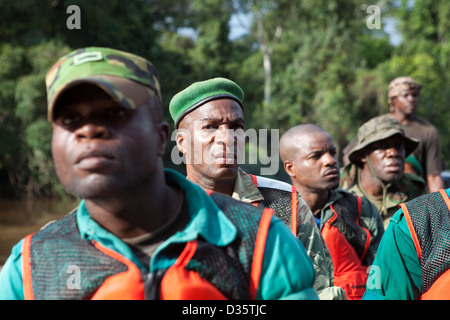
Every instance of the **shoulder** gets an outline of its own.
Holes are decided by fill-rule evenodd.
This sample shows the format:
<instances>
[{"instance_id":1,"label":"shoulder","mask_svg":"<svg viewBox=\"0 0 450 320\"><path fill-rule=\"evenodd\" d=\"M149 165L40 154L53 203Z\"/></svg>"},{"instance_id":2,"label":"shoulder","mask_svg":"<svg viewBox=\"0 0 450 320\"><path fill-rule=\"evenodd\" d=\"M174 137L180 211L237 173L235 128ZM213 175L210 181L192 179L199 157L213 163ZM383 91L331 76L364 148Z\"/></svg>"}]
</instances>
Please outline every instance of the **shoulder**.
<instances>
[{"instance_id":1,"label":"shoulder","mask_svg":"<svg viewBox=\"0 0 450 320\"><path fill-rule=\"evenodd\" d=\"M405 130L406 131L410 133L414 132L414 135L419 135L423 137L428 137L433 138L438 137L438 132L435 126L424 118L418 116L414 116L412 120L406 125L404 126Z\"/></svg>"},{"instance_id":2,"label":"shoulder","mask_svg":"<svg viewBox=\"0 0 450 320\"><path fill-rule=\"evenodd\" d=\"M406 173L404 173L403 177L400 181L402 185L406 185L406 186L408 190L406 191L412 192L417 196L424 194L426 190L427 185L424 179L414 174Z\"/></svg>"},{"instance_id":3,"label":"shoulder","mask_svg":"<svg viewBox=\"0 0 450 320\"><path fill-rule=\"evenodd\" d=\"M256 179L256 184L258 188L268 188L283 191L292 192L292 185L288 183L281 181L265 177L259 176L254 176Z\"/></svg>"},{"instance_id":4,"label":"shoulder","mask_svg":"<svg viewBox=\"0 0 450 320\"><path fill-rule=\"evenodd\" d=\"M414 115L411 122L413 124L422 126L434 128L434 125L433 125L427 120L419 116L415 115Z\"/></svg>"}]
</instances>

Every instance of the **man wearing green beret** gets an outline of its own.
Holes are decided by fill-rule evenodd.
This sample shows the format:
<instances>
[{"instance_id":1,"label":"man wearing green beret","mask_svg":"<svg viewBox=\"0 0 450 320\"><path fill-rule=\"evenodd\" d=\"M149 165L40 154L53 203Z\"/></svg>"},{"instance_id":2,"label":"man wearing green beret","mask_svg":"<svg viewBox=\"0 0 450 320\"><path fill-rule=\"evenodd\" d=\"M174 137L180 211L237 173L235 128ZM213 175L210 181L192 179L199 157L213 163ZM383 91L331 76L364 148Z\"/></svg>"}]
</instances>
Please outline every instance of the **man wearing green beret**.
<instances>
[{"instance_id":1,"label":"man wearing green beret","mask_svg":"<svg viewBox=\"0 0 450 320\"><path fill-rule=\"evenodd\" d=\"M426 185L423 179L415 175L404 172L405 158L414 151L418 144L417 140L406 137L403 129L398 121L390 117L378 117L370 120L360 127L357 134L357 143L349 153L349 160L351 164L342 169L342 187L360 196L365 197L375 204L382 216L386 228L391 217L397 210L400 203L407 201L425 193Z\"/></svg>"},{"instance_id":2,"label":"man wearing green beret","mask_svg":"<svg viewBox=\"0 0 450 320\"><path fill-rule=\"evenodd\" d=\"M340 288L333 286L333 271L331 257L314 221L311 211L292 185L264 177L247 174L239 167L238 150L245 142L245 125L243 100L244 94L241 88L231 80L223 78L214 78L205 81L197 82L175 95L170 102L170 112L175 124L177 148L184 154L186 163L187 179L199 185L206 190L211 190L229 195L238 200L261 207L266 207L274 209L275 215L281 219L298 238L307 250L316 271L316 279L314 287L318 292L321 299L345 299L345 292Z\"/></svg>"},{"instance_id":3,"label":"man wearing green beret","mask_svg":"<svg viewBox=\"0 0 450 320\"><path fill-rule=\"evenodd\" d=\"M317 294L313 287L314 270L305 250L279 220L272 216L273 211L248 205L218 193L209 194L174 171L164 169L162 160L170 128L164 121L158 73L150 62L143 58L129 53L108 48L91 47L76 50L58 60L47 74L48 116L53 128L52 153L58 178L69 191L82 199L76 209L64 217L27 236L16 245L0 273L0 299L199 299L318 299Z\"/></svg>"}]
</instances>

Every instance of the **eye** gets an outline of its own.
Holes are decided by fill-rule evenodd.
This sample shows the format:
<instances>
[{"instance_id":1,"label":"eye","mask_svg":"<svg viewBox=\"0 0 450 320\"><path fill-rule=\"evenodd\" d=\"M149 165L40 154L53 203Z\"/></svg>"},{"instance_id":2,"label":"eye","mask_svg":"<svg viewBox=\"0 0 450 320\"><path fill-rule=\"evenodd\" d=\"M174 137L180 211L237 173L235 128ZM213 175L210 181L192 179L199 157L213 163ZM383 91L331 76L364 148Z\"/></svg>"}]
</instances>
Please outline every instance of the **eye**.
<instances>
[{"instance_id":1,"label":"eye","mask_svg":"<svg viewBox=\"0 0 450 320\"><path fill-rule=\"evenodd\" d=\"M207 123L203 125L202 128L204 130L209 130L217 128L217 126L213 124Z\"/></svg>"},{"instance_id":2,"label":"eye","mask_svg":"<svg viewBox=\"0 0 450 320\"><path fill-rule=\"evenodd\" d=\"M68 127L73 126L80 122L81 120L81 116L77 114L69 114L62 116L60 119L60 123L64 126Z\"/></svg>"},{"instance_id":3,"label":"eye","mask_svg":"<svg viewBox=\"0 0 450 320\"><path fill-rule=\"evenodd\" d=\"M119 107L116 107L108 109L107 114L108 116L112 118L123 119L127 119L129 116L129 112L123 108Z\"/></svg>"}]
</instances>

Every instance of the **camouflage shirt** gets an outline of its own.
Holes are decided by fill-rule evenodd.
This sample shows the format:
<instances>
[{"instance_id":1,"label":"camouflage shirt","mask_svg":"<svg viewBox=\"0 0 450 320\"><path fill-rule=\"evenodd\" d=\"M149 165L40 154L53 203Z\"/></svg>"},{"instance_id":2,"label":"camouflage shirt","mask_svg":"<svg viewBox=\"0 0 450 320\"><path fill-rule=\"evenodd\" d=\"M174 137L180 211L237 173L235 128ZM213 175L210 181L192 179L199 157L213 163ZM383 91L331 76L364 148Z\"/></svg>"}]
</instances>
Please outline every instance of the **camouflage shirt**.
<instances>
[{"instance_id":1,"label":"camouflage shirt","mask_svg":"<svg viewBox=\"0 0 450 320\"><path fill-rule=\"evenodd\" d=\"M405 172L401 179L386 186L385 197L375 197L368 194L361 185L360 178L360 169L357 169L352 184L343 185L343 187L361 197L365 197L373 203L379 211L382 216L385 229L387 226L391 218L399 208L399 204L410 200L422 194L426 193L426 186L425 182L422 178Z\"/></svg>"},{"instance_id":2,"label":"camouflage shirt","mask_svg":"<svg viewBox=\"0 0 450 320\"><path fill-rule=\"evenodd\" d=\"M314 287L317 291L321 300L339 300L346 299L345 291L339 287L334 287L334 272L331 257L328 248L325 243L316 224L311 210L301 196L297 193L297 238L301 241L313 263L314 268L316 272L316 277ZM264 201L264 197L254 183L250 175L239 169L239 173L236 180L234 191L232 197L238 200L249 203L256 203ZM278 185L289 185L286 183L270 179L264 178L271 181L275 189Z\"/></svg>"}]
</instances>

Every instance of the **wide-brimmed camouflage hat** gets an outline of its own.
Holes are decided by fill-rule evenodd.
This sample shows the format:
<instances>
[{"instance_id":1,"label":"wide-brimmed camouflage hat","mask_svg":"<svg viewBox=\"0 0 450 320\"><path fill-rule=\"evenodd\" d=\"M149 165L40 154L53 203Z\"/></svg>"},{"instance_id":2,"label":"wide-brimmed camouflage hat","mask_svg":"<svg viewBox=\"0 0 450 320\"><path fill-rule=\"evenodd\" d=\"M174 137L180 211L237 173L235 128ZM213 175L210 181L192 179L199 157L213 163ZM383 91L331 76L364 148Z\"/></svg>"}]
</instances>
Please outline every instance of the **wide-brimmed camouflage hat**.
<instances>
[{"instance_id":1,"label":"wide-brimmed camouflage hat","mask_svg":"<svg viewBox=\"0 0 450 320\"><path fill-rule=\"evenodd\" d=\"M52 122L54 107L58 99L66 90L82 83L91 83L101 88L116 101L126 108L134 109L144 104L152 97L156 94L161 99L159 76L156 70L149 61L139 56L130 53L109 48L97 47L89 47L76 50L60 58L52 67L48 72L45 79L47 90L48 120Z\"/></svg>"},{"instance_id":2,"label":"wide-brimmed camouflage hat","mask_svg":"<svg viewBox=\"0 0 450 320\"><path fill-rule=\"evenodd\" d=\"M350 162L360 167L362 166L361 159L363 157L365 149L371 144L397 135L403 138L405 146L405 157L414 151L419 142L415 139L406 137L403 129L401 125L397 120L392 118L387 115L383 115L372 119L362 125L359 129L357 135L357 144L350 152L348 157L349 157Z\"/></svg>"}]
</instances>

